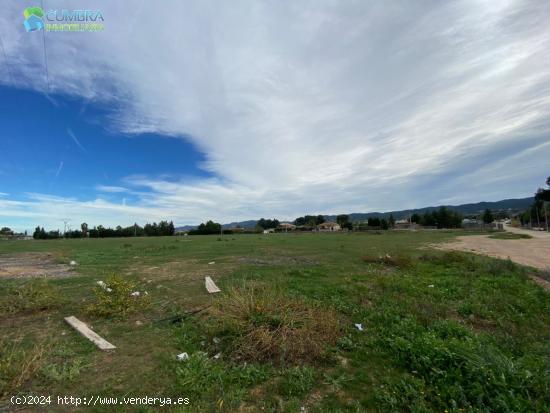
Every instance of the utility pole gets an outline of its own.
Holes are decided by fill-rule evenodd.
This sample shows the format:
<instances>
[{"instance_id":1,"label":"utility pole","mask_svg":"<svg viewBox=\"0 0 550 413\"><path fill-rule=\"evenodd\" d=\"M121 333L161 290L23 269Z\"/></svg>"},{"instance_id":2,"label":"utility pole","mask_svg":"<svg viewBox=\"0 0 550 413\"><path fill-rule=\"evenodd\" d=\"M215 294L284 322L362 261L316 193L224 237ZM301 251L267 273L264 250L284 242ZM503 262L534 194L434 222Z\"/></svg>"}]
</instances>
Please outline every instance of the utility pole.
<instances>
[{"instance_id":1,"label":"utility pole","mask_svg":"<svg viewBox=\"0 0 550 413\"><path fill-rule=\"evenodd\" d=\"M544 211L545 215L546 231L549 232L549 228L548 217L547 213L546 202L543 202Z\"/></svg>"}]
</instances>

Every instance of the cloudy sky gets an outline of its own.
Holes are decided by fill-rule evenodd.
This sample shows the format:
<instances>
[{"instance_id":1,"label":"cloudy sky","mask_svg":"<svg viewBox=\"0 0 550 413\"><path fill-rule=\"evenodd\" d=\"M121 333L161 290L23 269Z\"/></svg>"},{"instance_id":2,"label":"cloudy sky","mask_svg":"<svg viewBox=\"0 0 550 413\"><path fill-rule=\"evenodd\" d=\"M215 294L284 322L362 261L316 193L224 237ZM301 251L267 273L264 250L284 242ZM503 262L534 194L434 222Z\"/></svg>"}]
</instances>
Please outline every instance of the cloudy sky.
<instances>
[{"instance_id":1,"label":"cloudy sky","mask_svg":"<svg viewBox=\"0 0 550 413\"><path fill-rule=\"evenodd\" d=\"M225 222L263 217L292 218L307 213L337 213L379 211L530 196L550 173L550 11L549 1L234 1L141 1L129 2L43 0L43 9L101 9L105 30L97 33L24 31L23 8L40 5L40 1L3 0L0 25L0 223L21 230L40 224L52 229L63 227L62 220L109 225L143 223L167 218L182 226L212 219Z\"/></svg>"}]
</instances>

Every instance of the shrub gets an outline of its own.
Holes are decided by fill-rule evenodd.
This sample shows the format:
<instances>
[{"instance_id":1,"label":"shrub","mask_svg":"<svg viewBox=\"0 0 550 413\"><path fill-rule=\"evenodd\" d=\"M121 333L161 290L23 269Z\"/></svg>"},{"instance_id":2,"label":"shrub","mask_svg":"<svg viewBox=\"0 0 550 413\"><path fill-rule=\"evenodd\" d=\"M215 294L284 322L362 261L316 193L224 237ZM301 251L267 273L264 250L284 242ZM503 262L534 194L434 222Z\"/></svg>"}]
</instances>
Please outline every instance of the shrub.
<instances>
[{"instance_id":1,"label":"shrub","mask_svg":"<svg viewBox=\"0 0 550 413\"><path fill-rule=\"evenodd\" d=\"M43 279L34 279L26 282L19 286L8 289L6 294L0 300L0 313L7 314L33 312L42 311L58 307L61 303L61 299L58 290L47 281Z\"/></svg>"},{"instance_id":2,"label":"shrub","mask_svg":"<svg viewBox=\"0 0 550 413\"><path fill-rule=\"evenodd\" d=\"M213 311L215 324L233 336L233 344L230 350L233 356L252 361L283 363L294 363L311 362L325 358L329 347L336 344L340 330L337 314L333 310L311 305L300 299L288 297L277 291L249 287L238 289L232 289L218 301Z\"/></svg>"},{"instance_id":3,"label":"shrub","mask_svg":"<svg viewBox=\"0 0 550 413\"><path fill-rule=\"evenodd\" d=\"M131 281L122 279L120 276L112 274L105 283L94 288L95 302L88 307L88 312L94 315L105 317L124 317L130 314L147 308L150 304L150 300L147 294L142 293L138 296L131 295L136 289L135 284Z\"/></svg>"}]
</instances>

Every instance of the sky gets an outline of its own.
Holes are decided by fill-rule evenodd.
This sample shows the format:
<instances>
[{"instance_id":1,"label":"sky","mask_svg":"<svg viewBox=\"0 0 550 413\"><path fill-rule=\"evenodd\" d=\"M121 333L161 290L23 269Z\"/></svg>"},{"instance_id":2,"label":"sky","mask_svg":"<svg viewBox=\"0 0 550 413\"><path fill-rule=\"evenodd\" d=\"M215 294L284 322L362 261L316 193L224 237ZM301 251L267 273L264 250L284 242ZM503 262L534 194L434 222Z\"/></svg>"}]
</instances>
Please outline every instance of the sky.
<instances>
[{"instance_id":1,"label":"sky","mask_svg":"<svg viewBox=\"0 0 550 413\"><path fill-rule=\"evenodd\" d=\"M284 220L303 215L397 210L434 205L486 201L531 196L550 174L550 1L537 1L287 1L168 1L137 0L130 3L92 0L6 0L0 15L0 225L30 231L37 225L63 230L65 220L75 229L82 223L112 226L172 219L176 225L197 224L209 219L221 222L274 217ZM27 32L23 25L25 7L42 6L44 10L70 9L100 10L105 22L102 32Z\"/></svg>"}]
</instances>

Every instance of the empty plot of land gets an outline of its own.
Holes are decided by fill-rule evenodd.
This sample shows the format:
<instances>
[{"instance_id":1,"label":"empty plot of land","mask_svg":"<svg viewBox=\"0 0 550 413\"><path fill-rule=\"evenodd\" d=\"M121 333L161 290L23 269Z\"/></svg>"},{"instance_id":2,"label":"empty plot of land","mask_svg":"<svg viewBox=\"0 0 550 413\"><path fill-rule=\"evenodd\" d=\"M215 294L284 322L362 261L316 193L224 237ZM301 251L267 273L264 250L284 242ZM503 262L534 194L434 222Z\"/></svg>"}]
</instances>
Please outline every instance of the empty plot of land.
<instances>
[{"instance_id":1,"label":"empty plot of land","mask_svg":"<svg viewBox=\"0 0 550 413\"><path fill-rule=\"evenodd\" d=\"M65 264L56 263L55 258L52 254L44 253L19 253L12 255L0 255L0 278L27 278L50 277L64 277L74 275L71 267Z\"/></svg>"},{"instance_id":2,"label":"empty plot of land","mask_svg":"<svg viewBox=\"0 0 550 413\"><path fill-rule=\"evenodd\" d=\"M477 235L473 236L459 236L454 241L440 244L436 247L443 249L458 250L482 254L497 258L509 259L517 263L541 269L545 269L550 268L550 238L516 239L507 240L499 239L492 239L485 235Z\"/></svg>"}]
</instances>

